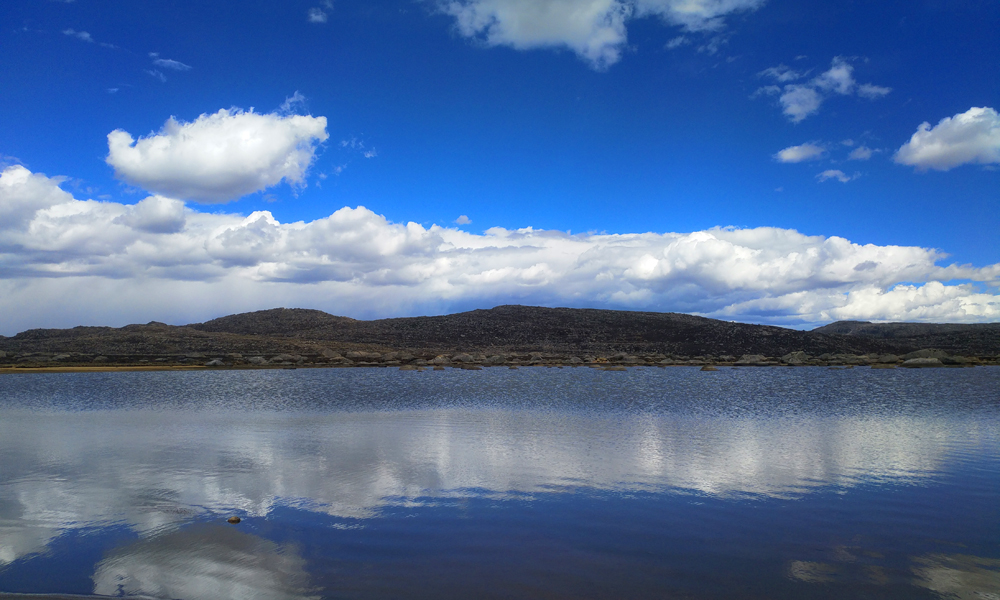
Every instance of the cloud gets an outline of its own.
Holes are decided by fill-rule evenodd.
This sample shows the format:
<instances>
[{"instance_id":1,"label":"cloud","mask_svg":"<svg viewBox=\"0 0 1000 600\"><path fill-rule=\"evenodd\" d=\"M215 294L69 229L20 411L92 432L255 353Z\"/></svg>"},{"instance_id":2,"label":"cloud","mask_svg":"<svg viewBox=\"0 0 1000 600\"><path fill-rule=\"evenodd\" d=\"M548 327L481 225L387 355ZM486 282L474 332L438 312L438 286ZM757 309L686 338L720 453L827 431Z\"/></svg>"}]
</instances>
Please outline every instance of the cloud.
<instances>
[{"instance_id":1,"label":"cloud","mask_svg":"<svg viewBox=\"0 0 1000 600\"><path fill-rule=\"evenodd\" d=\"M308 10L307 15L308 22L313 23L326 23L328 20L328 16L326 12L319 8L314 7Z\"/></svg>"},{"instance_id":2,"label":"cloud","mask_svg":"<svg viewBox=\"0 0 1000 600\"><path fill-rule=\"evenodd\" d=\"M114 168L117 177L131 184L164 196L207 203L227 202L284 182L294 185L302 184L306 171L314 159L316 143L327 140L326 118L295 115L262 114L232 109L202 115L192 122L180 122L171 117L158 134L136 139L121 129L108 134L109 153L105 161Z\"/></svg>"},{"instance_id":3,"label":"cloud","mask_svg":"<svg viewBox=\"0 0 1000 600\"><path fill-rule=\"evenodd\" d=\"M620 60L627 38L626 22L633 17L657 16L672 25L679 25L689 32L716 31L722 27L724 17L733 12L756 9L764 0L440 0L438 4L440 10L454 18L459 33L489 46L508 46L519 50L567 47L596 69L604 69ZM684 43L676 38L667 45L672 48Z\"/></svg>"},{"instance_id":4,"label":"cloud","mask_svg":"<svg viewBox=\"0 0 1000 600\"><path fill-rule=\"evenodd\" d=\"M819 181L823 182L833 179L845 184L855 178L844 173L843 171L835 169L829 169L820 173L816 176Z\"/></svg>"},{"instance_id":5,"label":"cloud","mask_svg":"<svg viewBox=\"0 0 1000 600\"><path fill-rule=\"evenodd\" d=\"M0 175L0 304L7 335L19 327L160 321L186 322L219 314L277 306L307 306L356 317L393 316L508 303L669 310L776 323L823 323L848 310L857 318L965 321L1000 320L1000 297L987 290L1000 281L1000 264L983 267L937 265L947 257L938 250L917 247L862 245L837 237L812 236L779 228L718 228L687 233L570 234L551 230L491 228L479 235L444 226L394 223L363 207L341 208L329 216L309 222L281 223L265 210L247 215L200 212L160 196L132 205L76 199L59 188L59 181L14 165Z\"/></svg>"},{"instance_id":6,"label":"cloud","mask_svg":"<svg viewBox=\"0 0 1000 600\"><path fill-rule=\"evenodd\" d=\"M1000 115L992 107L974 107L963 113L943 119L933 128L929 122L922 123L908 142L898 149L894 157L895 162L922 170L932 169L946 171L964 164L1000 164Z\"/></svg>"},{"instance_id":7,"label":"cloud","mask_svg":"<svg viewBox=\"0 0 1000 600\"><path fill-rule=\"evenodd\" d=\"M692 43L691 39L688 36L682 35L671 39L665 44L665 48L670 49L675 49Z\"/></svg>"},{"instance_id":8,"label":"cloud","mask_svg":"<svg viewBox=\"0 0 1000 600\"><path fill-rule=\"evenodd\" d=\"M822 101L822 97L816 89L805 85L786 85L779 99L783 112L793 122L798 123L818 111Z\"/></svg>"},{"instance_id":9,"label":"cloud","mask_svg":"<svg viewBox=\"0 0 1000 600\"><path fill-rule=\"evenodd\" d=\"M166 76L160 71L156 70L145 70L146 73L162 82L166 82L167 80Z\"/></svg>"},{"instance_id":10,"label":"cloud","mask_svg":"<svg viewBox=\"0 0 1000 600\"><path fill-rule=\"evenodd\" d=\"M829 69L805 83L788 83L783 88L773 85L761 87L750 97L754 98L763 95L776 95L780 93L779 102L785 115L793 122L797 123L818 112L824 100L833 95L854 95L873 100L884 96L891 92L891 88L867 84L858 85L853 75L854 67L843 57L834 57ZM808 72L795 71L783 64L760 71L759 76L770 78L778 82L796 81L804 77Z\"/></svg>"},{"instance_id":11,"label":"cloud","mask_svg":"<svg viewBox=\"0 0 1000 600\"><path fill-rule=\"evenodd\" d=\"M775 154L774 157L777 161L784 163L795 163L819 159L825 154L826 149L814 143L806 143L800 145L788 147Z\"/></svg>"},{"instance_id":12,"label":"cloud","mask_svg":"<svg viewBox=\"0 0 1000 600\"><path fill-rule=\"evenodd\" d=\"M782 83L797 80L804 77L805 73L794 70L784 64L780 64L776 67L772 67L764 70L757 74L758 76L771 78L778 82Z\"/></svg>"},{"instance_id":13,"label":"cloud","mask_svg":"<svg viewBox=\"0 0 1000 600\"><path fill-rule=\"evenodd\" d=\"M286 98L278 110L279 113L283 115L294 114L303 109L304 109L307 100L305 96L296 90L292 96Z\"/></svg>"},{"instance_id":14,"label":"cloud","mask_svg":"<svg viewBox=\"0 0 1000 600\"><path fill-rule=\"evenodd\" d=\"M92 38L91 34L85 31L76 31L73 29L66 29L61 32L65 35L70 36L89 43L93 43L96 41Z\"/></svg>"},{"instance_id":15,"label":"cloud","mask_svg":"<svg viewBox=\"0 0 1000 600\"><path fill-rule=\"evenodd\" d=\"M469 224L472 222L470 218L466 215L460 215L455 221L456 224L463 225Z\"/></svg>"},{"instance_id":16,"label":"cloud","mask_svg":"<svg viewBox=\"0 0 1000 600\"><path fill-rule=\"evenodd\" d=\"M891 92L891 88L873 85L874 84L861 84L858 88L857 92L860 97L871 99L876 99L885 96Z\"/></svg>"},{"instance_id":17,"label":"cloud","mask_svg":"<svg viewBox=\"0 0 1000 600\"><path fill-rule=\"evenodd\" d=\"M863 145L852 150L848 156L848 160L869 160L873 154L881 150L875 150Z\"/></svg>"},{"instance_id":18,"label":"cloud","mask_svg":"<svg viewBox=\"0 0 1000 600\"><path fill-rule=\"evenodd\" d=\"M178 71L187 71L192 69L192 67L178 61L170 59L162 59L158 58L153 60L153 64L160 67Z\"/></svg>"}]
</instances>

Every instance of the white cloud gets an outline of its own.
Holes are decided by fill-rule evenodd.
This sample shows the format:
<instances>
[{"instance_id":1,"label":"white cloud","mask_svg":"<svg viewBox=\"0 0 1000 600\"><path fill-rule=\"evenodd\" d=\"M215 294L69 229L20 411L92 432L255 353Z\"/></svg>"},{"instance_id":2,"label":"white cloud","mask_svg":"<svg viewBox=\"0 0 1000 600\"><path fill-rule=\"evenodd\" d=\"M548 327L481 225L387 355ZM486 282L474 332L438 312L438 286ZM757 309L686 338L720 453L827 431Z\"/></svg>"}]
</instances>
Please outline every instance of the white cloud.
<instances>
[{"instance_id":1,"label":"white cloud","mask_svg":"<svg viewBox=\"0 0 1000 600\"><path fill-rule=\"evenodd\" d=\"M260 114L233 109L202 115L192 122L180 122L171 117L158 134L141 138L137 141L127 132L118 129L108 135L109 153L106 160L115 170L116 176L129 183L158 194L186 200L210 203L227 202L285 181L291 185L301 184L314 156L316 143L327 140L326 118L296 115Z\"/></svg>"},{"instance_id":2,"label":"white cloud","mask_svg":"<svg viewBox=\"0 0 1000 600\"><path fill-rule=\"evenodd\" d=\"M89 33L85 31L76 31L73 29L66 29L61 32L65 35L70 36L89 43L94 43L95 41Z\"/></svg>"},{"instance_id":3,"label":"white cloud","mask_svg":"<svg viewBox=\"0 0 1000 600\"><path fill-rule=\"evenodd\" d=\"M166 82L167 80L166 76L160 71L156 70L145 70L146 73L162 82Z\"/></svg>"},{"instance_id":4,"label":"white cloud","mask_svg":"<svg viewBox=\"0 0 1000 600\"><path fill-rule=\"evenodd\" d=\"M811 142L795 146L788 147L775 154L774 157L777 161L784 163L795 163L818 159L822 157L826 151L823 147Z\"/></svg>"},{"instance_id":5,"label":"white cloud","mask_svg":"<svg viewBox=\"0 0 1000 600\"><path fill-rule=\"evenodd\" d=\"M794 70L784 64L780 64L776 67L771 67L760 72L758 76L771 78L778 82L783 83L800 79L805 76L805 73Z\"/></svg>"},{"instance_id":6,"label":"white cloud","mask_svg":"<svg viewBox=\"0 0 1000 600\"><path fill-rule=\"evenodd\" d=\"M682 26L689 31L713 31L722 28L724 23L723 18L728 15L736 12L751 11L756 9L764 4L764 0L635 0L634 4L637 15L657 15L663 18L669 23Z\"/></svg>"},{"instance_id":7,"label":"white cloud","mask_svg":"<svg viewBox=\"0 0 1000 600\"><path fill-rule=\"evenodd\" d=\"M479 235L448 227L393 223L364 207L339 209L328 217L309 222L280 223L266 210L248 215L199 212L158 196L133 206L76 199L58 187L58 181L13 165L0 176L0 310L6 335L29 327L150 321L189 322L226 313L278 306L306 306L357 317L391 316L511 303L670 310L769 322L818 323L849 309L856 318L963 321L1000 320L1000 297L986 290L1000 281L1000 264L983 267L937 265L947 257L937 250L917 247L862 245L837 237L810 236L791 230L772 228L740 229L719 228L688 233L576 234L545 230L492 228ZM955 280L980 284L944 285Z\"/></svg>"},{"instance_id":8,"label":"white cloud","mask_svg":"<svg viewBox=\"0 0 1000 600\"><path fill-rule=\"evenodd\" d=\"M815 88L804 85L793 84L786 85L779 99L783 112L793 122L798 123L818 111L822 102L822 98Z\"/></svg>"},{"instance_id":9,"label":"white cloud","mask_svg":"<svg viewBox=\"0 0 1000 600\"><path fill-rule=\"evenodd\" d=\"M863 145L852 150L848 156L848 160L869 160L875 152L879 152L879 150L875 150Z\"/></svg>"},{"instance_id":10,"label":"white cloud","mask_svg":"<svg viewBox=\"0 0 1000 600\"><path fill-rule=\"evenodd\" d=\"M812 82L815 87L824 91L837 93L843 95L849 95L855 90L856 82L853 76L853 67L840 57L835 57L829 70L819 75Z\"/></svg>"},{"instance_id":11,"label":"white cloud","mask_svg":"<svg viewBox=\"0 0 1000 600\"><path fill-rule=\"evenodd\" d=\"M682 35L671 39L666 43L665 47L668 49L675 49L692 43L690 38L686 36Z\"/></svg>"},{"instance_id":12,"label":"white cloud","mask_svg":"<svg viewBox=\"0 0 1000 600\"><path fill-rule=\"evenodd\" d=\"M829 169L820 173L816 176L819 181L823 182L834 179L842 183L847 183L855 177L849 176L840 170L834 169Z\"/></svg>"},{"instance_id":13,"label":"white cloud","mask_svg":"<svg viewBox=\"0 0 1000 600\"><path fill-rule=\"evenodd\" d=\"M466 215L460 215L455 221L456 224L463 225L469 224L472 222L470 218Z\"/></svg>"},{"instance_id":14,"label":"white cloud","mask_svg":"<svg viewBox=\"0 0 1000 600\"><path fill-rule=\"evenodd\" d=\"M306 103L306 97L298 91L296 90L292 96L286 98L278 110L279 114L286 115L296 113L304 108Z\"/></svg>"},{"instance_id":15,"label":"white cloud","mask_svg":"<svg viewBox=\"0 0 1000 600\"><path fill-rule=\"evenodd\" d=\"M184 71L191 70L192 67L178 61L170 59L164 59L156 58L153 62L153 64L160 67L178 71Z\"/></svg>"},{"instance_id":16,"label":"white cloud","mask_svg":"<svg viewBox=\"0 0 1000 600\"><path fill-rule=\"evenodd\" d=\"M824 100L833 94L842 95L856 95L873 100L891 93L891 88L867 84L858 85L853 75L854 67L841 57L835 57L828 70L806 82L785 85L783 89L773 85L760 87L751 97L757 97L761 95L774 95L781 91L779 101L784 113L792 122L797 123L818 112ZM779 82L793 81L803 78L806 73L795 71L783 64L760 71L759 76L768 77Z\"/></svg>"},{"instance_id":17,"label":"white cloud","mask_svg":"<svg viewBox=\"0 0 1000 600\"><path fill-rule=\"evenodd\" d=\"M732 12L756 9L764 0L441 0L438 4L441 11L455 18L458 31L463 36L476 39L490 46L508 46L519 49L567 47L598 70L605 68L619 61L627 39L626 22L632 17L657 16L674 25L679 25L691 32L719 30L722 26L724 17ZM685 43L683 36L670 41L667 46L673 48Z\"/></svg>"},{"instance_id":18,"label":"white cloud","mask_svg":"<svg viewBox=\"0 0 1000 600\"><path fill-rule=\"evenodd\" d=\"M441 10L455 18L458 31L464 36L477 39L491 46L505 45L521 50L534 48L557 47L568 47L596 68L604 68L618 61L626 38L625 22L631 11L630 7L616 0L467 0L442 3Z\"/></svg>"},{"instance_id":19,"label":"white cloud","mask_svg":"<svg viewBox=\"0 0 1000 600\"><path fill-rule=\"evenodd\" d=\"M895 162L915 167L919 170L933 169L943 171L965 164L1000 164L1000 115L991 107L974 107L963 113L942 119L933 129L928 121L921 124L908 142L898 149L894 157Z\"/></svg>"},{"instance_id":20,"label":"white cloud","mask_svg":"<svg viewBox=\"0 0 1000 600\"><path fill-rule=\"evenodd\" d=\"M871 99L876 99L885 96L891 92L891 88L879 86L871 84L863 84L858 87L857 93L860 97Z\"/></svg>"},{"instance_id":21,"label":"white cloud","mask_svg":"<svg viewBox=\"0 0 1000 600\"><path fill-rule=\"evenodd\" d=\"M307 18L310 23L326 23L328 20L328 16L326 12L319 8L314 7L309 9L307 13Z\"/></svg>"}]
</instances>

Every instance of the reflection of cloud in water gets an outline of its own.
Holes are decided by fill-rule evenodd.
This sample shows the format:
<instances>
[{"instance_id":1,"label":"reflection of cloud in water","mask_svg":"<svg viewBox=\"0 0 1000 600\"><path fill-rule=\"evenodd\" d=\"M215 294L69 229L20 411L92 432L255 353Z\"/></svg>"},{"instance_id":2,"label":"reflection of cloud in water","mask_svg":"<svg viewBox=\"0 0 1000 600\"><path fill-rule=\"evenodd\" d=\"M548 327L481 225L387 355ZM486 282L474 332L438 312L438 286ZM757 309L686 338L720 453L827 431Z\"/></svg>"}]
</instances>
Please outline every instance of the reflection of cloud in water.
<instances>
[{"instance_id":1,"label":"reflection of cloud in water","mask_svg":"<svg viewBox=\"0 0 1000 600\"><path fill-rule=\"evenodd\" d=\"M782 497L796 496L823 485L848 486L875 479L911 482L940 471L950 451L996 438L995 428L966 418L886 416L869 418L812 416L778 419L561 412L448 409L398 412L305 414L118 411L75 413L5 413L0 421L0 565L42 549L64 529L123 522L144 536L169 530L201 513L233 510L263 516L276 504L295 504L341 517L369 517L382 505L423 497L542 492L569 485L609 489L680 489L721 496L748 494Z\"/></svg>"},{"instance_id":2,"label":"reflection of cloud in water","mask_svg":"<svg viewBox=\"0 0 1000 600\"><path fill-rule=\"evenodd\" d=\"M918 576L917 584L928 589L958 600L1000 600L1000 560L960 554L950 555L935 554L915 559L914 573Z\"/></svg>"},{"instance_id":3,"label":"reflection of cloud in water","mask_svg":"<svg viewBox=\"0 0 1000 600\"><path fill-rule=\"evenodd\" d=\"M254 600L294 600L316 597L308 595L305 562L300 556L269 541L238 531L233 527L200 525L175 531L117 549L98 564L93 578L95 594L114 596L143 594L159 598L183 598L187 600Z\"/></svg>"}]
</instances>

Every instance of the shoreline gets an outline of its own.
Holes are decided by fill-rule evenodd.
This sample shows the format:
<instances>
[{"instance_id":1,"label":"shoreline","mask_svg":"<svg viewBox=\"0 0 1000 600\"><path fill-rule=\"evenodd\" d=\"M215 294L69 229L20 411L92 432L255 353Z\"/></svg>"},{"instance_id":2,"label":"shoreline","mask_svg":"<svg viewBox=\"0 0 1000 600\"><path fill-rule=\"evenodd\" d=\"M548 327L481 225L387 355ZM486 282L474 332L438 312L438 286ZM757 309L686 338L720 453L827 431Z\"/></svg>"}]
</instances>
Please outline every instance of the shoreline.
<instances>
[{"instance_id":1,"label":"shoreline","mask_svg":"<svg viewBox=\"0 0 1000 600\"><path fill-rule=\"evenodd\" d=\"M606 371L624 371L630 368L657 368L664 369L674 367L698 368L703 371L716 371L722 368L744 369L749 368L800 368L809 367L833 370L861 369L892 370L899 368L969 368L981 366L1000 366L994 363L956 364L919 364L915 365L891 364L751 364L717 363L681 364L621 364L599 363L576 364L562 363L541 364L461 365L391 365L377 364L355 365L323 364L297 365L234 365L218 366L190 365L129 365L0 367L0 375L20 375L54 373L161 372L202 371L249 371L272 370L325 369L389 369L403 371L461 370L476 371L491 368L514 370L525 368L585 368Z\"/></svg>"}]
</instances>

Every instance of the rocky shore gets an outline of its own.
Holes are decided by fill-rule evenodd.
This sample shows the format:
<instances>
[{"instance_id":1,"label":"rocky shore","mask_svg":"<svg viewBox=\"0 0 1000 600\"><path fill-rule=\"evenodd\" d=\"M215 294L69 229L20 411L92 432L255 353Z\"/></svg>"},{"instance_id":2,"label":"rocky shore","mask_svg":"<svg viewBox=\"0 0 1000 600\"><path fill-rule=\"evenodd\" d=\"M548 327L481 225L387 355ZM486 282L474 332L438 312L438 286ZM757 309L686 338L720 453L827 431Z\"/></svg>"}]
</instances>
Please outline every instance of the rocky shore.
<instances>
[{"instance_id":1,"label":"rocky shore","mask_svg":"<svg viewBox=\"0 0 1000 600\"><path fill-rule=\"evenodd\" d=\"M240 314L183 327L154 323L117 328L87 327L30 330L11 337L0 337L0 368L3 372L132 368L233 368L392 367L404 369L545 366L585 366L615 370L633 366L669 367L674 366L805 366L895 368L962 367L1000 363L1000 324L964 325L884 324L841 322L810 331L726 322L683 314L503 306L445 316L360 321L307 309L277 309Z\"/></svg>"}]
</instances>

